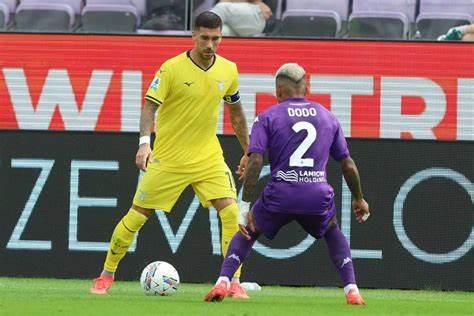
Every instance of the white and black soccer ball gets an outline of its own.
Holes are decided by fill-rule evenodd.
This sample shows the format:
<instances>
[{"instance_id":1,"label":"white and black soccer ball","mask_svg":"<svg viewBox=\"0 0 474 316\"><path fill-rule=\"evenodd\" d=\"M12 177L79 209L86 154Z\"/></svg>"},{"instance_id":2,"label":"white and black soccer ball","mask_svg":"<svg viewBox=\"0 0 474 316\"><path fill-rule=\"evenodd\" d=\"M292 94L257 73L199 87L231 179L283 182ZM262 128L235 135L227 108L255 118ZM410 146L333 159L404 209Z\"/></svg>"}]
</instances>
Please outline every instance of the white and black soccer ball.
<instances>
[{"instance_id":1,"label":"white and black soccer ball","mask_svg":"<svg viewBox=\"0 0 474 316\"><path fill-rule=\"evenodd\" d=\"M145 294L146 295L155 295L166 296L173 295L178 289L180 281L178 272L172 265L166 262L162 261L155 261L146 266L143 271L141 275L140 280L141 287Z\"/></svg>"}]
</instances>

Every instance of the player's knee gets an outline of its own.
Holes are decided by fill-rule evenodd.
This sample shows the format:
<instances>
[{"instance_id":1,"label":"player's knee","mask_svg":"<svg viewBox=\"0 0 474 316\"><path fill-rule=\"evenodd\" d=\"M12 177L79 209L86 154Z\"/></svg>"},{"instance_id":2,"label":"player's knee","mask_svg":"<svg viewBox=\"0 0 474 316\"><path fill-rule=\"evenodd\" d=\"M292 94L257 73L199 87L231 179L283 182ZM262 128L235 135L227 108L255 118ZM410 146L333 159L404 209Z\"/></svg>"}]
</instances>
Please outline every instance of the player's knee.
<instances>
[{"instance_id":1,"label":"player's knee","mask_svg":"<svg viewBox=\"0 0 474 316\"><path fill-rule=\"evenodd\" d=\"M227 198L222 198L210 200L214 208L216 208L218 211L219 212L224 209L231 205L231 204L235 204L237 202L232 198Z\"/></svg>"},{"instance_id":2,"label":"player's knee","mask_svg":"<svg viewBox=\"0 0 474 316\"><path fill-rule=\"evenodd\" d=\"M144 224L145 224L149 217L149 215L139 211L135 209L132 207L126 215L122 218L121 222L120 222L125 230L132 234L133 234L139 231Z\"/></svg>"},{"instance_id":3,"label":"player's knee","mask_svg":"<svg viewBox=\"0 0 474 316\"><path fill-rule=\"evenodd\" d=\"M134 204L133 203L131 209L146 216L146 217L150 217L154 212L154 210L153 209L143 208Z\"/></svg>"}]
</instances>

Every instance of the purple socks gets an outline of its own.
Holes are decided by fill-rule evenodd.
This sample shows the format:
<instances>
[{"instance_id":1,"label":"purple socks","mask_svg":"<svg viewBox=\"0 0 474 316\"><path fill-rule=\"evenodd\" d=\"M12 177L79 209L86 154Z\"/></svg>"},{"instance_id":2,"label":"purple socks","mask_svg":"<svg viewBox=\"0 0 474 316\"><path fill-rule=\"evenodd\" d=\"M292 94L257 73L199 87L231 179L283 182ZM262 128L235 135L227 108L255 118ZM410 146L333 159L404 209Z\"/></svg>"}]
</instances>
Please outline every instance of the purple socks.
<instances>
[{"instance_id":1,"label":"purple socks","mask_svg":"<svg viewBox=\"0 0 474 316\"><path fill-rule=\"evenodd\" d=\"M349 284L356 284L354 271L350 249L349 245L345 237L339 228L336 222L326 233L324 237L326 241L328 248L330 257L334 265L335 266L343 284L345 286Z\"/></svg>"},{"instance_id":2,"label":"purple socks","mask_svg":"<svg viewBox=\"0 0 474 316\"><path fill-rule=\"evenodd\" d=\"M250 240L245 239L241 233L237 232L232 239L228 249L227 254L222 265L220 275L222 277L224 276L229 278L229 281L233 277L235 272L238 268L245 260L249 254L252 249L252 247L258 236L254 234L250 233L252 239Z\"/></svg>"},{"instance_id":3,"label":"purple socks","mask_svg":"<svg viewBox=\"0 0 474 316\"><path fill-rule=\"evenodd\" d=\"M351 284L356 284L354 271L350 249L348 242L336 223L335 223L329 231L327 231L324 237L328 247L330 257L339 274L344 286ZM231 280L239 266L244 262L252 249L253 244L257 239L259 235L252 235L252 240L246 240L239 231L237 232L231 241L225 258L221 268L220 276L229 278Z\"/></svg>"}]
</instances>

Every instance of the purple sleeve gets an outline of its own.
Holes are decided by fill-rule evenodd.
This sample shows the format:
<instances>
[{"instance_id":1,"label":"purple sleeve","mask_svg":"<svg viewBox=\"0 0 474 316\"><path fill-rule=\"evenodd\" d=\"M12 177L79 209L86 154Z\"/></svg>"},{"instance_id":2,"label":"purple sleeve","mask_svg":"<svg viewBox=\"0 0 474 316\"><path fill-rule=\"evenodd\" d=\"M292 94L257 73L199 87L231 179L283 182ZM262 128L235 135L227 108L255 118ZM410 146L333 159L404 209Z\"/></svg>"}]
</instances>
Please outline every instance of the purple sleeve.
<instances>
[{"instance_id":1,"label":"purple sleeve","mask_svg":"<svg viewBox=\"0 0 474 316\"><path fill-rule=\"evenodd\" d=\"M263 155L266 151L268 144L267 123L266 125L265 119L261 117L257 117L254 122L252 128L250 138L250 142L248 150L248 154L253 153L259 153Z\"/></svg>"},{"instance_id":2,"label":"purple sleeve","mask_svg":"<svg viewBox=\"0 0 474 316\"><path fill-rule=\"evenodd\" d=\"M350 155L345 137L341 127L338 121L336 119L336 127L337 129L330 149L330 153L333 158L337 161L341 160L349 156Z\"/></svg>"}]
</instances>

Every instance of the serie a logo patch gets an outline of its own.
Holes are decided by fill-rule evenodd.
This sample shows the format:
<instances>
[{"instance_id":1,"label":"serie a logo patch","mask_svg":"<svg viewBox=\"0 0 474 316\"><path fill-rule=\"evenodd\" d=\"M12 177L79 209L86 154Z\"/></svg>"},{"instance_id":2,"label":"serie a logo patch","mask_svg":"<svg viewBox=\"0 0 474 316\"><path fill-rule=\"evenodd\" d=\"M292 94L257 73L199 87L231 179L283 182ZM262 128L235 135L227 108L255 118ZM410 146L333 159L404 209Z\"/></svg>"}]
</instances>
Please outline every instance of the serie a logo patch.
<instances>
[{"instance_id":1,"label":"serie a logo patch","mask_svg":"<svg viewBox=\"0 0 474 316\"><path fill-rule=\"evenodd\" d=\"M160 82L160 78L155 78L150 87L151 90L156 91L158 87Z\"/></svg>"}]
</instances>

